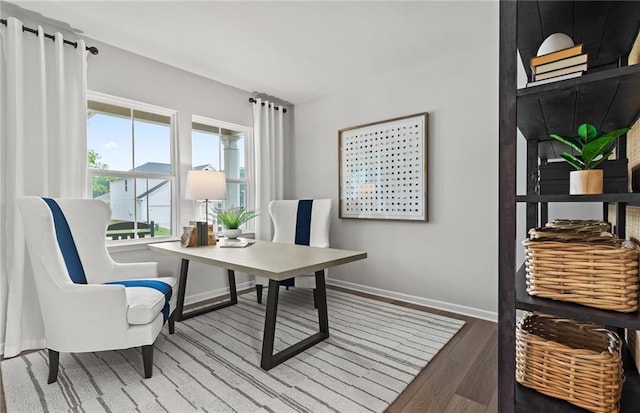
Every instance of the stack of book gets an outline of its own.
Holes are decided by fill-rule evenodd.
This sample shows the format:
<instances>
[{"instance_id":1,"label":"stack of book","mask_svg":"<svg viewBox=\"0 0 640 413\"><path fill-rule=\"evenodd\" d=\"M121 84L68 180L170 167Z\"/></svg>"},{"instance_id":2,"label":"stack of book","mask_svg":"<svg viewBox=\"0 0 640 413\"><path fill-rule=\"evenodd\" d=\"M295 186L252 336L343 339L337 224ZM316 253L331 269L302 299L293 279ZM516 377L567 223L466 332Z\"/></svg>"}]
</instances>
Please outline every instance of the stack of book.
<instances>
[{"instance_id":1,"label":"stack of book","mask_svg":"<svg viewBox=\"0 0 640 413\"><path fill-rule=\"evenodd\" d=\"M533 81L528 83L526 87L534 86L557 81L581 76L587 69L588 54L582 52L583 44L575 46L539 56L532 57L530 63Z\"/></svg>"}]
</instances>

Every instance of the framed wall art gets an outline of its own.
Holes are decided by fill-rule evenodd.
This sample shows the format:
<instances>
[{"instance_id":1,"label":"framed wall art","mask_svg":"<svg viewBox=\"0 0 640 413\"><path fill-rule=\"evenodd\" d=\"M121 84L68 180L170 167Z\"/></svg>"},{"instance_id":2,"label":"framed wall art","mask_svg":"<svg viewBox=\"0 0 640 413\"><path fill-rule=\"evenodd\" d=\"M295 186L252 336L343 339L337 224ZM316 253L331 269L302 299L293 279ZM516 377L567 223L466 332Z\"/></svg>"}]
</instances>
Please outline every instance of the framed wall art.
<instances>
[{"instance_id":1,"label":"framed wall art","mask_svg":"<svg viewBox=\"0 0 640 413\"><path fill-rule=\"evenodd\" d=\"M339 217L346 219L376 219L410 221L427 221L427 171L428 149L428 112L342 129L338 131L339 150Z\"/></svg>"}]
</instances>

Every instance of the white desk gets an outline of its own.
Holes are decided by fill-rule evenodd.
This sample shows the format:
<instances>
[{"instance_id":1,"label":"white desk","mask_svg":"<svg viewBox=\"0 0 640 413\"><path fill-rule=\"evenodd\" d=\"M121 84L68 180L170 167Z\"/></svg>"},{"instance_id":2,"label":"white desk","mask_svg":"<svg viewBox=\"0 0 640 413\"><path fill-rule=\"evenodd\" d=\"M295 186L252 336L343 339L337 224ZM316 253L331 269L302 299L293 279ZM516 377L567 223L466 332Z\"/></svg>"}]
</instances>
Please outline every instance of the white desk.
<instances>
[{"instance_id":1,"label":"white desk","mask_svg":"<svg viewBox=\"0 0 640 413\"><path fill-rule=\"evenodd\" d=\"M323 340L329 337L325 278L324 269L367 258L367 252L343 250L331 248L321 248L264 241L256 241L253 245L243 248L220 248L219 246L183 247L177 242L172 242L149 244L151 250L175 256L182 259L176 310L174 312L170 321L170 329L175 321L179 321L232 305L237 304L237 295L235 281L235 271L240 271L269 278L269 285L266 308L261 361L261 367L266 370L270 369ZM279 287L279 282L290 278L315 272L316 286L314 297L318 311L319 323L319 332L273 355ZM189 261L194 261L227 269L230 289L230 300L184 314L183 310Z\"/></svg>"}]
</instances>

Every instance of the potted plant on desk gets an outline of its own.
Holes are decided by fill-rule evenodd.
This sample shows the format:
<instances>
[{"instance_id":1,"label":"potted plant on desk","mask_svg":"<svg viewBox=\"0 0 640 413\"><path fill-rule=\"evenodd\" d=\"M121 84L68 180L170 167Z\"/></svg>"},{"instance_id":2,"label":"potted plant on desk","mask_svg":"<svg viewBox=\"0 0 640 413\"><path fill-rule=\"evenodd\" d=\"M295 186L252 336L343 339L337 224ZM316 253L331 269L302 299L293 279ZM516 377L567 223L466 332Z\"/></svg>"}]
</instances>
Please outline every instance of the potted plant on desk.
<instances>
[{"instance_id":1,"label":"potted plant on desk","mask_svg":"<svg viewBox=\"0 0 640 413\"><path fill-rule=\"evenodd\" d=\"M606 133L600 132L593 124L580 124L577 131L579 136L575 137L563 137L556 134L551 134L550 137L567 145L573 149L577 154L565 152L561 155L564 160L577 170L570 172L570 195L589 194L603 194L603 169L594 169L607 159L612 154L616 138L626 133L630 128L622 128Z\"/></svg>"},{"instance_id":2,"label":"potted plant on desk","mask_svg":"<svg viewBox=\"0 0 640 413\"><path fill-rule=\"evenodd\" d=\"M241 226L258 215L255 211L248 211L242 205L237 207L232 207L225 209L218 208L215 210L219 223L221 223L224 229L223 234L227 239L235 239L242 234Z\"/></svg>"}]
</instances>

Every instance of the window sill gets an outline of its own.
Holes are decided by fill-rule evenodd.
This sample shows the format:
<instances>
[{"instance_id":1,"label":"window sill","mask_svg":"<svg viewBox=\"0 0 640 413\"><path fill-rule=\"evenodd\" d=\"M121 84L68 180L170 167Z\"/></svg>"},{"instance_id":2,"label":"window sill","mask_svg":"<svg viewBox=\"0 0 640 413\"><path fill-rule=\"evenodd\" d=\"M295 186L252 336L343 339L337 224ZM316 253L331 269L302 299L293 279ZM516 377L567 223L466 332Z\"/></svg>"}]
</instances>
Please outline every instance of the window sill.
<instances>
[{"instance_id":1,"label":"window sill","mask_svg":"<svg viewBox=\"0 0 640 413\"><path fill-rule=\"evenodd\" d=\"M109 253L114 253L134 251L143 250L147 249L147 245L155 243L164 242L179 241L180 237L168 236L169 237L148 238L129 240L111 241L107 240L107 249ZM255 239L255 232L246 232L241 235L242 238ZM221 233L216 235L217 239L225 238Z\"/></svg>"},{"instance_id":2,"label":"window sill","mask_svg":"<svg viewBox=\"0 0 640 413\"><path fill-rule=\"evenodd\" d=\"M177 237L170 236L166 237L150 238L129 240L113 241L107 241L107 249L109 253L127 252L130 251L146 250L148 244L158 243L161 242L178 241L181 239Z\"/></svg>"}]
</instances>

